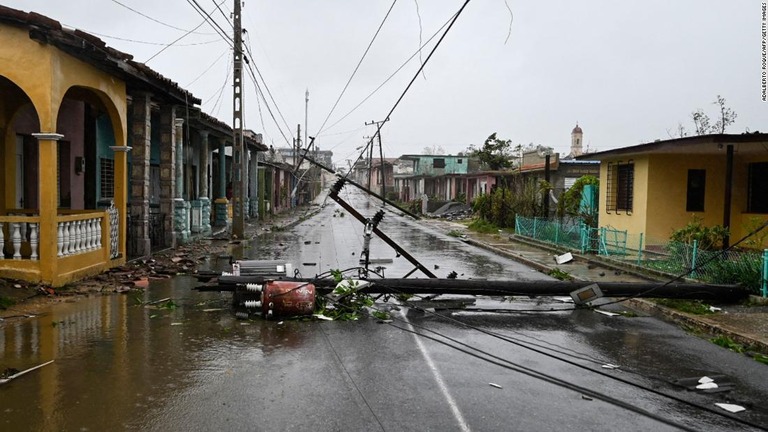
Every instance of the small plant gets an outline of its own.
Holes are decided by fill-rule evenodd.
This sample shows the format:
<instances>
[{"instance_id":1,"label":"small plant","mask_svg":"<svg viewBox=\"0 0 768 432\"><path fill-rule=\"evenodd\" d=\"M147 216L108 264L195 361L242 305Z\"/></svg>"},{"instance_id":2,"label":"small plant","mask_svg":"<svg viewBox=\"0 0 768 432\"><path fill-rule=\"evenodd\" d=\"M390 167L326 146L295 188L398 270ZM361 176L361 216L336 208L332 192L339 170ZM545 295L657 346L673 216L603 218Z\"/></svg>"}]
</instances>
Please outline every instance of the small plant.
<instances>
[{"instance_id":1,"label":"small plant","mask_svg":"<svg viewBox=\"0 0 768 432\"><path fill-rule=\"evenodd\" d=\"M696 300L665 299L656 299L655 302L660 305L681 311L687 313L697 315L705 315L714 313L710 309L709 305L705 304L700 301Z\"/></svg>"},{"instance_id":2,"label":"small plant","mask_svg":"<svg viewBox=\"0 0 768 432\"><path fill-rule=\"evenodd\" d=\"M564 281L568 281L573 280L573 277L566 271L564 271L558 268L552 268L547 274L552 277L559 280Z\"/></svg>"},{"instance_id":3,"label":"small plant","mask_svg":"<svg viewBox=\"0 0 768 432\"><path fill-rule=\"evenodd\" d=\"M453 237L460 237L464 234L459 230L452 230L448 232L447 235Z\"/></svg>"},{"instance_id":4,"label":"small plant","mask_svg":"<svg viewBox=\"0 0 768 432\"><path fill-rule=\"evenodd\" d=\"M727 336L721 335L714 338L710 339L710 341L717 345L728 349L735 352L740 353L744 352L745 350L744 346L734 341Z\"/></svg>"},{"instance_id":5,"label":"small plant","mask_svg":"<svg viewBox=\"0 0 768 432\"><path fill-rule=\"evenodd\" d=\"M382 320L387 320L391 319L391 317L389 313L385 311L377 310L376 310L372 312L372 315L376 318Z\"/></svg>"},{"instance_id":6,"label":"small plant","mask_svg":"<svg viewBox=\"0 0 768 432\"><path fill-rule=\"evenodd\" d=\"M2 296L0 296L0 309L4 310L16 304L16 302L12 299L8 297Z\"/></svg>"},{"instance_id":7,"label":"small plant","mask_svg":"<svg viewBox=\"0 0 768 432\"><path fill-rule=\"evenodd\" d=\"M171 300L162 303L158 305L158 309L174 310L178 307L176 303Z\"/></svg>"},{"instance_id":8,"label":"small plant","mask_svg":"<svg viewBox=\"0 0 768 432\"><path fill-rule=\"evenodd\" d=\"M670 237L671 241L680 243L691 244L697 240L698 247L703 250L714 250L721 246L725 237L729 235L729 231L722 226L718 225L711 227L707 227L703 225L703 219L698 216L694 216L691 221L684 227L674 231Z\"/></svg>"},{"instance_id":9,"label":"small plant","mask_svg":"<svg viewBox=\"0 0 768 432\"><path fill-rule=\"evenodd\" d=\"M481 219L474 219L468 226L469 229L480 233L498 233L499 227L492 223Z\"/></svg>"}]
</instances>

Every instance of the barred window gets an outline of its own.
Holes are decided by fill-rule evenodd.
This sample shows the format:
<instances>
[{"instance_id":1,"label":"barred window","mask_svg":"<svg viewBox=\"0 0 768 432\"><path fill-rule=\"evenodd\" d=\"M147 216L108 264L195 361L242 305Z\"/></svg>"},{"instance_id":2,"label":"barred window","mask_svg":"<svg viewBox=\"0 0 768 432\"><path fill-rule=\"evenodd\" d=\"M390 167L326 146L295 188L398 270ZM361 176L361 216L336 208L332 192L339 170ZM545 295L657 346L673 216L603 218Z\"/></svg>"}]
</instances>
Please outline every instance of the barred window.
<instances>
[{"instance_id":1,"label":"barred window","mask_svg":"<svg viewBox=\"0 0 768 432\"><path fill-rule=\"evenodd\" d=\"M631 213L633 209L634 166L633 161L624 162L621 161L608 164L607 175L607 196L606 211L610 211Z\"/></svg>"},{"instance_id":2,"label":"barred window","mask_svg":"<svg viewBox=\"0 0 768 432\"><path fill-rule=\"evenodd\" d=\"M445 168L446 165L445 160L444 158L436 158L434 159L433 160L433 168Z\"/></svg>"},{"instance_id":3,"label":"barred window","mask_svg":"<svg viewBox=\"0 0 768 432\"><path fill-rule=\"evenodd\" d=\"M114 198L114 159L102 158L100 160L100 181L101 197L102 199L109 198Z\"/></svg>"}]
</instances>

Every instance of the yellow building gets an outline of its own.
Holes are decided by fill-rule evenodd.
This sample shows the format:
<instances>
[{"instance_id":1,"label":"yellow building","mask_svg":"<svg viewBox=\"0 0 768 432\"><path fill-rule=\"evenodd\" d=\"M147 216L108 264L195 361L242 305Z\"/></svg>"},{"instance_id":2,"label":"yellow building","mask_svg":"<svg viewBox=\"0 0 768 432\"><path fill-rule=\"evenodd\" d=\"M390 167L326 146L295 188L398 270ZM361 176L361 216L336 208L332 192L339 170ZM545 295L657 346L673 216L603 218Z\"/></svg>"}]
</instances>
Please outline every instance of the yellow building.
<instances>
[{"instance_id":1,"label":"yellow building","mask_svg":"<svg viewBox=\"0 0 768 432\"><path fill-rule=\"evenodd\" d=\"M169 248L211 234L213 226L223 231L228 226L226 184L231 180L233 131L229 125L200 111L201 100L143 64L132 60L132 56L107 46L99 38L78 30L64 29L59 22L44 16L0 6L0 278L14 278L57 286L121 265L129 258L149 256L154 250ZM260 207L257 152L267 151L260 134L248 131L243 140L247 148L244 191L245 218L256 216Z\"/></svg>"},{"instance_id":2,"label":"yellow building","mask_svg":"<svg viewBox=\"0 0 768 432\"><path fill-rule=\"evenodd\" d=\"M768 134L747 133L739 135L720 134L690 137L660 141L585 155L579 159L600 160L600 202L599 225L627 231L631 238L637 238L637 234L644 234L646 244L651 245L666 242L673 230L683 227L695 217L701 218L706 226L723 225L730 229L729 244L744 238L756 226L768 220Z\"/></svg>"}]
</instances>

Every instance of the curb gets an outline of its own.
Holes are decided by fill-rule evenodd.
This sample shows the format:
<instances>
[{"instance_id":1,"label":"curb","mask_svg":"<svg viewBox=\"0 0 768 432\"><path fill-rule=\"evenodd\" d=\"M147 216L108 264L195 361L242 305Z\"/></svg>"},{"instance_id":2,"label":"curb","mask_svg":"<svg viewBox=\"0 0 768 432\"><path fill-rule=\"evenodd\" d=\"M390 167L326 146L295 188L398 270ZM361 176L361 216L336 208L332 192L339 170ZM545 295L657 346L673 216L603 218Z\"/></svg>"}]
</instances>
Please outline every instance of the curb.
<instances>
[{"instance_id":1,"label":"curb","mask_svg":"<svg viewBox=\"0 0 768 432\"><path fill-rule=\"evenodd\" d=\"M727 337L742 345L764 354L768 354L768 344L763 342L740 334L725 328L719 325L703 321L698 319L693 316L675 310L643 299L629 299L626 303L633 308L647 313L655 317L670 321L680 325L684 325L714 336L722 335Z\"/></svg>"},{"instance_id":2,"label":"curb","mask_svg":"<svg viewBox=\"0 0 768 432\"><path fill-rule=\"evenodd\" d=\"M693 328L710 335L723 335L742 345L764 354L768 354L768 344L725 328L719 325L701 320L695 317L655 303L644 299L627 299L625 303L628 307L647 313L657 318L683 326ZM466 238L464 242L514 260L546 274L555 267L532 260L520 254L512 252L472 239ZM602 261L587 258L580 254L574 254L574 258L589 263L624 271L639 277L647 278L654 281L659 281L648 274L638 273L633 269ZM541 245L536 242L531 242L526 240L518 242L552 252L558 252L562 251L547 245ZM574 276L574 280L583 281L591 281L591 280ZM667 277L667 275L659 274L655 278ZM515 239L510 241L519 241Z\"/></svg>"}]
</instances>

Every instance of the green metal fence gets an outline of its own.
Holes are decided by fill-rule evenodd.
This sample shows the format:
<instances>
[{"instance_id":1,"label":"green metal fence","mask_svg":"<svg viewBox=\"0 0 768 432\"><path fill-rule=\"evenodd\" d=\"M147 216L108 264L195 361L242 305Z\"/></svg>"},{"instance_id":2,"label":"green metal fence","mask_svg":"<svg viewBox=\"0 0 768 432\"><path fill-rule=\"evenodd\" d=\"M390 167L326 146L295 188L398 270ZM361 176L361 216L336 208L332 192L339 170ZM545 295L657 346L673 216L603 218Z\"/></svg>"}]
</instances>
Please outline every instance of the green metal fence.
<instances>
[{"instance_id":1,"label":"green metal fence","mask_svg":"<svg viewBox=\"0 0 768 432\"><path fill-rule=\"evenodd\" d=\"M630 234L626 231L617 230L607 227L591 228L579 220L568 222L553 221L542 218L528 218L517 216L515 222L515 231L518 235L585 253L597 254L624 262L673 275L684 275L688 278L710 283L740 283L756 293L768 298L768 249L762 252L740 251L719 251L701 250L696 242L690 244L647 238L642 234Z\"/></svg>"},{"instance_id":2,"label":"green metal fence","mask_svg":"<svg viewBox=\"0 0 768 432\"><path fill-rule=\"evenodd\" d=\"M582 253L593 253L603 255L625 255L627 251L627 232L604 227L598 228L591 228L580 220L566 221L554 221L542 218L528 218L517 216L515 220L515 234L580 251Z\"/></svg>"}]
</instances>

